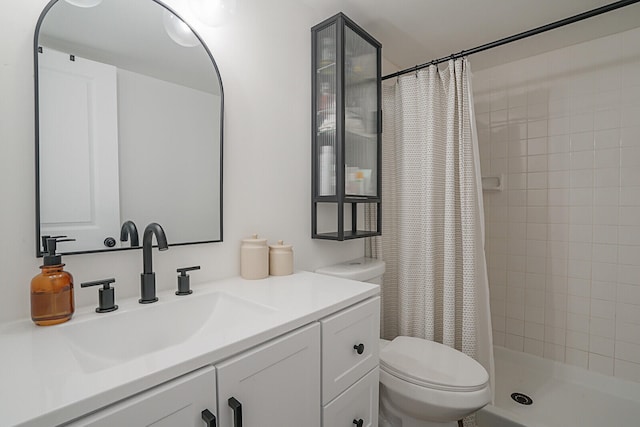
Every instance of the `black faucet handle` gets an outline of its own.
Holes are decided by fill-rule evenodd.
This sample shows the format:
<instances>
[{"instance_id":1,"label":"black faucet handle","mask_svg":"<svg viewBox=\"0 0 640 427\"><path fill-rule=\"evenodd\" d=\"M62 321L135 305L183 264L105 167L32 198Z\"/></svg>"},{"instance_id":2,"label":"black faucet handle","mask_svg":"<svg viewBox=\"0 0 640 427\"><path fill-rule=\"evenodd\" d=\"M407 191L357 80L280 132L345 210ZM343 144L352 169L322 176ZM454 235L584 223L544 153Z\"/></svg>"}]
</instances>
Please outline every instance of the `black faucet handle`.
<instances>
[{"instance_id":1,"label":"black faucet handle","mask_svg":"<svg viewBox=\"0 0 640 427\"><path fill-rule=\"evenodd\" d=\"M179 268L176 270L179 274L180 272L182 276L186 275L186 272L191 271L198 270L202 267L198 266L190 266L192 267L187 267Z\"/></svg>"},{"instance_id":2,"label":"black faucet handle","mask_svg":"<svg viewBox=\"0 0 640 427\"><path fill-rule=\"evenodd\" d=\"M111 284L116 282L116 278L107 278L109 279L104 279L93 281L80 283L82 288L96 286L103 285L105 290L106 289L110 289Z\"/></svg>"},{"instance_id":3,"label":"black faucet handle","mask_svg":"<svg viewBox=\"0 0 640 427\"><path fill-rule=\"evenodd\" d=\"M115 278L107 278L109 279L95 280L97 281L85 282L81 283L81 288L96 286L103 286L103 288L99 290L99 302L98 307L94 310L98 313L102 313L114 311L118 309L118 307L115 303L115 289L110 286L112 284L116 282Z\"/></svg>"},{"instance_id":4,"label":"black faucet handle","mask_svg":"<svg viewBox=\"0 0 640 427\"><path fill-rule=\"evenodd\" d=\"M176 271L181 274L178 277L178 290L174 293L177 295L182 296L191 294L193 292L190 288L190 278L188 274L185 274L189 271L199 270L202 267L198 266L179 268Z\"/></svg>"}]
</instances>

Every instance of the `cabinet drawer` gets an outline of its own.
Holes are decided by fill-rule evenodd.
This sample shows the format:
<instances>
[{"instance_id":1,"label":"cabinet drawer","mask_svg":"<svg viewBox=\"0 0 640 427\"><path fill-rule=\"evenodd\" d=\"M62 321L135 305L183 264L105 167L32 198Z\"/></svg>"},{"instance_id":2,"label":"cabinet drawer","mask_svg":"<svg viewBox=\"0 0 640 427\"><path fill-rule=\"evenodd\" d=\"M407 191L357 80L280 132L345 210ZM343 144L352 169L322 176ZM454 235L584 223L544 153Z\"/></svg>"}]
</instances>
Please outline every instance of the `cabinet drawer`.
<instances>
[{"instance_id":1,"label":"cabinet drawer","mask_svg":"<svg viewBox=\"0 0 640 427\"><path fill-rule=\"evenodd\" d=\"M203 423L201 414L206 408L216 415L216 375L215 368L209 366L181 377L105 408L95 413L65 425L72 427L150 426L159 427L188 426L202 427Z\"/></svg>"},{"instance_id":2,"label":"cabinet drawer","mask_svg":"<svg viewBox=\"0 0 640 427\"><path fill-rule=\"evenodd\" d=\"M322 330L322 402L324 406L354 383L378 364L379 358L379 316L380 298L376 297L321 320ZM361 346L361 355L353 346Z\"/></svg>"},{"instance_id":3,"label":"cabinet drawer","mask_svg":"<svg viewBox=\"0 0 640 427\"><path fill-rule=\"evenodd\" d=\"M323 427L353 427L357 424L353 422L362 419L364 427L378 427L378 421L379 369L376 367L365 376L330 403L323 408Z\"/></svg>"}]
</instances>

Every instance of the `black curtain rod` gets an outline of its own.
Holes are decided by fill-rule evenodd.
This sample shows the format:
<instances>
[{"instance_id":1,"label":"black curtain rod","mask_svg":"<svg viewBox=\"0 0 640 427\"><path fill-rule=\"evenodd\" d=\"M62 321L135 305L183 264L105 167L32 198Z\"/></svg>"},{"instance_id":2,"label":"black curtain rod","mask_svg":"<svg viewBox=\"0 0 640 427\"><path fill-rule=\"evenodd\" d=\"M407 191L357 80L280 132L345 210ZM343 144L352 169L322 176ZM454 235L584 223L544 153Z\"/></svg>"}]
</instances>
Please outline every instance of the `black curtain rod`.
<instances>
[{"instance_id":1,"label":"black curtain rod","mask_svg":"<svg viewBox=\"0 0 640 427\"><path fill-rule=\"evenodd\" d=\"M640 0L621 0L592 10L548 24L511 36L467 50L434 60L381 77L384 80L420 70L432 65L436 65L449 60L459 58L487 50L542 33L570 24L577 22L602 14L624 7L640 2Z\"/></svg>"}]
</instances>

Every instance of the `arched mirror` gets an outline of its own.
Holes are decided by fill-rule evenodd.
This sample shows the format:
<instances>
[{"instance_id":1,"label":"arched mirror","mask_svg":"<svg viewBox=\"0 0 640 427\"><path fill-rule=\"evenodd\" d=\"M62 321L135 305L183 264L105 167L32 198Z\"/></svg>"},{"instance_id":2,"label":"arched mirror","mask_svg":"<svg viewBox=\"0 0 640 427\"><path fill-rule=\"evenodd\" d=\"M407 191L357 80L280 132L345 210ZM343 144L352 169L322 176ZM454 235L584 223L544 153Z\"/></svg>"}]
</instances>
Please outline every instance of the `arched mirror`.
<instances>
[{"instance_id":1,"label":"arched mirror","mask_svg":"<svg viewBox=\"0 0 640 427\"><path fill-rule=\"evenodd\" d=\"M42 254L42 235L64 235L76 240L59 245L60 253L86 253L132 248L132 239L121 240L122 225L132 221L141 235L147 223L157 222L164 227L170 246L222 241L222 156L223 90L217 67L210 52L197 35L172 11L157 0L52 0L42 13L35 32L36 156L36 216L38 257Z\"/></svg>"}]
</instances>

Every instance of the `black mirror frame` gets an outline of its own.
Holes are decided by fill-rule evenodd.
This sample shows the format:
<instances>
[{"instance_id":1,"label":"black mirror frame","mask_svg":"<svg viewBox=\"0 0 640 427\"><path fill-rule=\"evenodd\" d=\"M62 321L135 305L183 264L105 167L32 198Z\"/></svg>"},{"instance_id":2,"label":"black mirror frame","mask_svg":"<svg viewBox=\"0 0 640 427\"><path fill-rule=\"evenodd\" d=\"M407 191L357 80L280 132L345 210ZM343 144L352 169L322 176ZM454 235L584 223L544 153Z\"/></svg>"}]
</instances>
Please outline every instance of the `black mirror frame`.
<instances>
[{"instance_id":1,"label":"black mirror frame","mask_svg":"<svg viewBox=\"0 0 640 427\"><path fill-rule=\"evenodd\" d=\"M49 10L57 3L65 0L50 0L39 16L35 29L33 46L34 74L34 99L35 151L35 209L36 241L36 258L44 256L41 244L40 215L40 187L39 134L40 130L39 123L39 102L38 69L39 38L40 28L45 17ZM169 246L182 246L195 244L214 243L223 242L223 145L224 123L224 91L220 72L216 62L208 47L198 33L171 8L159 0L145 0L151 1L166 9L172 14L182 20L191 30L201 44L210 59L216 73L219 85L221 102L220 109L220 186L219 190L220 220L220 239L177 243L169 244ZM102 249L82 251L61 252L65 255L112 252L125 250L140 249L142 247L125 247L124 248Z\"/></svg>"}]
</instances>

